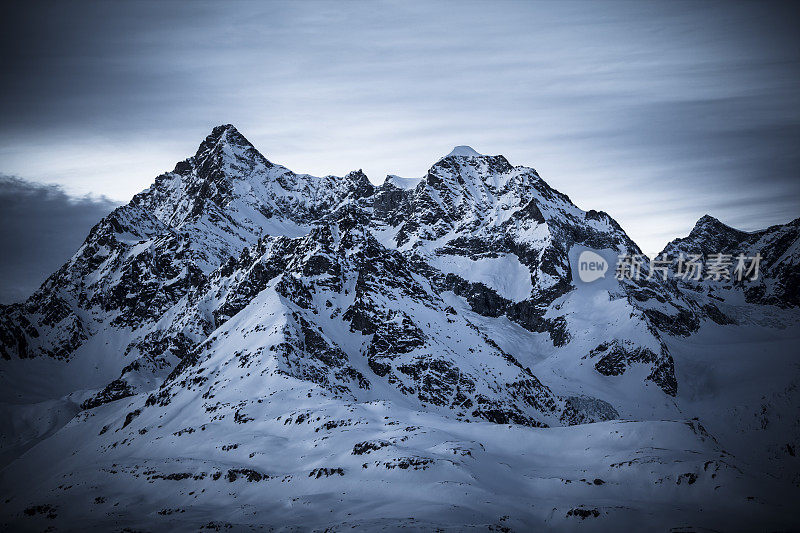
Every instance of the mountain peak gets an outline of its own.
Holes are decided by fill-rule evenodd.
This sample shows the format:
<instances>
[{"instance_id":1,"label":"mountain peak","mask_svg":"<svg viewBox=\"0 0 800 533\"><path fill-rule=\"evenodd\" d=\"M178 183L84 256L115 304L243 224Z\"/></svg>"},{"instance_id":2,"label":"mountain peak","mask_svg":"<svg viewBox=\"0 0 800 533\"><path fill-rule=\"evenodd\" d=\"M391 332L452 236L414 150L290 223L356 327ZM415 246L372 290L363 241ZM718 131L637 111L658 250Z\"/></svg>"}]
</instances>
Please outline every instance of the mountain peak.
<instances>
[{"instance_id":1,"label":"mountain peak","mask_svg":"<svg viewBox=\"0 0 800 533\"><path fill-rule=\"evenodd\" d=\"M225 133L229 132L233 132L238 133L238 131L233 124L224 124L216 126L212 129L211 136L220 136Z\"/></svg>"},{"instance_id":2,"label":"mountain peak","mask_svg":"<svg viewBox=\"0 0 800 533\"><path fill-rule=\"evenodd\" d=\"M744 233L724 223L718 219L708 214L706 214L697 221L690 235L695 234L702 233L710 231L718 233L720 232L733 233Z\"/></svg>"},{"instance_id":3,"label":"mountain peak","mask_svg":"<svg viewBox=\"0 0 800 533\"><path fill-rule=\"evenodd\" d=\"M713 225L724 224L720 220L708 214L705 214L696 222L696 226L703 226L711 224Z\"/></svg>"},{"instance_id":4,"label":"mountain peak","mask_svg":"<svg viewBox=\"0 0 800 533\"><path fill-rule=\"evenodd\" d=\"M223 124L213 128L211 132L200 144L193 158L192 164L187 160L178 164L175 171L187 171L192 165L202 173L207 174L211 170L220 166L223 160L233 157L254 160L259 160L268 166L271 165L246 138L231 124Z\"/></svg>"},{"instance_id":5,"label":"mountain peak","mask_svg":"<svg viewBox=\"0 0 800 533\"><path fill-rule=\"evenodd\" d=\"M197 151L197 155L213 150L217 146L231 145L249 148L253 147L251 143L238 131L236 127L231 124L225 124L214 127L210 133L201 144Z\"/></svg>"},{"instance_id":6,"label":"mountain peak","mask_svg":"<svg viewBox=\"0 0 800 533\"><path fill-rule=\"evenodd\" d=\"M691 231L686 237L673 239L662 251L659 255L677 256L681 253L701 254L722 253L735 253L739 251L739 247L749 238L750 234L727 225L711 215L706 214L698 219Z\"/></svg>"},{"instance_id":7,"label":"mountain peak","mask_svg":"<svg viewBox=\"0 0 800 533\"><path fill-rule=\"evenodd\" d=\"M456 156L465 157L481 157L484 155L479 153L471 147L466 145L460 145L455 147L446 157L452 157Z\"/></svg>"}]
</instances>

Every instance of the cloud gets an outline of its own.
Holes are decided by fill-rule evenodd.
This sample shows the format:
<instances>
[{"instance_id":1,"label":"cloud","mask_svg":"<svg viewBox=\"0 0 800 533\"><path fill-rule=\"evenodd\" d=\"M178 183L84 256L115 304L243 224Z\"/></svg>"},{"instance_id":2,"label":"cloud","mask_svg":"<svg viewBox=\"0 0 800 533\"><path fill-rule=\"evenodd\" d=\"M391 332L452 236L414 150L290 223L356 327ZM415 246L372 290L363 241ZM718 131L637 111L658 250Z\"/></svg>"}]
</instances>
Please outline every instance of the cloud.
<instances>
[{"instance_id":1,"label":"cloud","mask_svg":"<svg viewBox=\"0 0 800 533\"><path fill-rule=\"evenodd\" d=\"M46 176L72 194L95 192L124 201L148 185L154 177L190 154L214 125L233 122L267 158L302 173L343 175L361 167L375 183L389 173L416 178L455 145L468 144L482 153L505 154L515 164L534 166L548 182L587 209L603 209L616 218L644 250L659 250L670 236L685 235L699 216L709 213L749 230L797 218L800 199L797 146L800 116L800 35L795 28L800 2L503 2L444 3L377 2L373 3L134 2L16 3L0 22L0 67L5 75L0 91L0 172L21 176Z\"/></svg>"},{"instance_id":2,"label":"cloud","mask_svg":"<svg viewBox=\"0 0 800 533\"><path fill-rule=\"evenodd\" d=\"M104 197L94 198L88 196L79 198L70 197L59 186L36 184L14 177L0 175L0 281L0 303L8 303L25 300L52 273L60 267L79 248L92 226L116 207L117 203Z\"/></svg>"}]
</instances>

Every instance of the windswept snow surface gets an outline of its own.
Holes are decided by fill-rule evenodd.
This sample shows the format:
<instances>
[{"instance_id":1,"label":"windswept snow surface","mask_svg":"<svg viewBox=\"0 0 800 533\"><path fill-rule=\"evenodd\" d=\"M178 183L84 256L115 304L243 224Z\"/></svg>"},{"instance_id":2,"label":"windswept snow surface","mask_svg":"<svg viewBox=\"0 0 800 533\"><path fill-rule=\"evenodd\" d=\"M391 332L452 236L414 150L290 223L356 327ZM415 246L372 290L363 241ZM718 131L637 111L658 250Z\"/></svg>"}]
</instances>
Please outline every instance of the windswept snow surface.
<instances>
[{"instance_id":1,"label":"windswept snow surface","mask_svg":"<svg viewBox=\"0 0 800 533\"><path fill-rule=\"evenodd\" d=\"M423 178L406 178L394 175L389 175L384 182L401 189L408 190L412 190L418 186L423 180Z\"/></svg>"},{"instance_id":2,"label":"windswept snow surface","mask_svg":"<svg viewBox=\"0 0 800 533\"><path fill-rule=\"evenodd\" d=\"M464 157L481 157L482 155L469 146L463 145L459 145L454 148L446 157L451 157L455 156Z\"/></svg>"},{"instance_id":3,"label":"windswept snow surface","mask_svg":"<svg viewBox=\"0 0 800 533\"><path fill-rule=\"evenodd\" d=\"M467 257L451 255L442 255L434 257L430 263L444 273L453 273L464 279L472 282L481 283L493 290L501 296L515 302L526 300L530 297L533 288L530 270L520 262L516 255L510 254L505 254L499 257L487 257L474 260Z\"/></svg>"},{"instance_id":4,"label":"windswept snow surface","mask_svg":"<svg viewBox=\"0 0 800 533\"><path fill-rule=\"evenodd\" d=\"M665 531L674 528L740 530L793 528L791 490L759 476L741 471L733 458L695 421L606 422L561 428L538 429L484 422L465 423L393 405L387 402L349 403L319 397L305 383L291 381L267 384L261 395L218 410L210 422L198 396L184 398L170 409L147 409L125 426L118 409L133 408L136 400L87 411L0 474L4 482L15 479L14 491L5 507L9 528L36 528L60 523L98 529L195 530L202 527L242 530L264 526L308 530L373 531L377 529L528 531L542 529L603 531L613 527L627 529L649 524ZM46 473L34 463L44 456L51 458ZM98 436L87 442L86 433Z\"/></svg>"}]
</instances>

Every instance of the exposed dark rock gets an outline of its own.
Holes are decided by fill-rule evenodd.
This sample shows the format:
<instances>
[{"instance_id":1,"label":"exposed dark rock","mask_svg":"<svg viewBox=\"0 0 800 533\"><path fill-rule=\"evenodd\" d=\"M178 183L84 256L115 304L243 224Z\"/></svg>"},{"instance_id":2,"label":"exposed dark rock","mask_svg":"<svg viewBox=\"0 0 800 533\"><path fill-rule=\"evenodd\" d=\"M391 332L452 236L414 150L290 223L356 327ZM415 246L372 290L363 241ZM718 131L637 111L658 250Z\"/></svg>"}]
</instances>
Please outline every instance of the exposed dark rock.
<instances>
[{"instance_id":1,"label":"exposed dark rock","mask_svg":"<svg viewBox=\"0 0 800 533\"><path fill-rule=\"evenodd\" d=\"M583 520L590 517L599 517L600 513L598 509L593 509L576 508L569 510L566 514L567 517L577 517Z\"/></svg>"}]
</instances>

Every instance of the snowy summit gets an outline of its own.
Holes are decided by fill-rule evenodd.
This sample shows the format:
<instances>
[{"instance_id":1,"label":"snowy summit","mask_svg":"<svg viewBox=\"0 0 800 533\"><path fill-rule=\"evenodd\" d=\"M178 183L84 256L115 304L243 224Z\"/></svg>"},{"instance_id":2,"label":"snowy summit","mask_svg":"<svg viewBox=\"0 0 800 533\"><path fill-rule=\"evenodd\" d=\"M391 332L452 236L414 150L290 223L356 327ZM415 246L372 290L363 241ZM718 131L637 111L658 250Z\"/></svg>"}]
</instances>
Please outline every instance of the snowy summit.
<instances>
[{"instance_id":1,"label":"snowy summit","mask_svg":"<svg viewBox=\"0 0 800 533\"><path fill-rule=\"evenodd\" d=\"M480 157L484 155L474 150L471 146L461 145L455 147L446 157L458 156L467 157Z\"/></svg>"}]
</instances>

